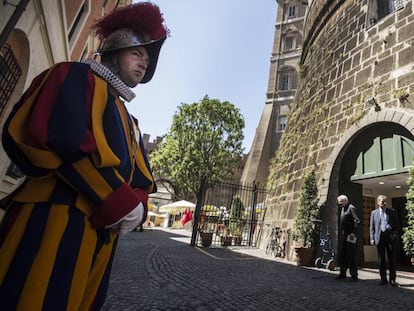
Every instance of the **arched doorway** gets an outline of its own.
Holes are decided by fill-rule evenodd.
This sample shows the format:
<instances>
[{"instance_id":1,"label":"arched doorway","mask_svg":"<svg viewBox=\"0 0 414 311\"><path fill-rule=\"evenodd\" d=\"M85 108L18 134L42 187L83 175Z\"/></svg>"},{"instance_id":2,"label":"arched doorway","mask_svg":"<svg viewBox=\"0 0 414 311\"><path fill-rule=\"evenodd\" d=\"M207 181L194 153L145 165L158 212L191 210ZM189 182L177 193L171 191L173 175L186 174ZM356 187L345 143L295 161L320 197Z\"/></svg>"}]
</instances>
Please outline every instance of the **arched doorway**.
<instances>
[{"instance_id":1,"label":"arched doorway","mask_svg":"<svg viewBox=\"0 0 414 311\"><path fill-rule=\"evenodd\" d=\"M376 198L380 193L388 196L388 206L394 208L398 214L401 228L406 224L405 197L408 187L406 183L409 168L412 164L414 153L414 136L404 127L394 122L379 122L373 124L354 136L344 153L339 170L338 187L339 193L348 195L352 203L358 207L362 224L360 235L360 262L377 262L376 248L369 245L369 224L371 211L376 208ZM401 244L398 253L398 260L400 264L409 263Z\"/></svg>"}]
</instances>

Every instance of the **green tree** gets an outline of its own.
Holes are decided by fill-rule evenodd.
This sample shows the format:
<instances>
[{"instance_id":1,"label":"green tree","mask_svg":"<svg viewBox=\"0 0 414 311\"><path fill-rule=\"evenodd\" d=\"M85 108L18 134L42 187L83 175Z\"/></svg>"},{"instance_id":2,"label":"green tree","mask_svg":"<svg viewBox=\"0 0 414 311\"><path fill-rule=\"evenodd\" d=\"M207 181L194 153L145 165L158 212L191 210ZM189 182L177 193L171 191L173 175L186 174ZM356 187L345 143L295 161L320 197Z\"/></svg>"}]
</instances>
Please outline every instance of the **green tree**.
<instances>
[{"instance_id":1,"label":"green tree","mask_svg":"<svg viewBox=\"0 0 414 311\"><path fill-rule=\"evenodd\" d=\"M407 181L409 188L408 192L406 193L406 197L407 201L405 206L407 213L407 225L403 229L403 233L402 237L404 252L409 256L414 257L414 166L412 166L409 171L409 177Z\"/></svg>"},{"instance_id":2,"label":"green tree","mask_svg":"<svg viewBox=\"0 0 414 311\"><path fill-rule=\"evenodd\" d=\"M206 96L199 102L188 104L183 103L173 117L172 126L158 149L151 154L151 164L156 176L168 179L175 184L181 198L189 200L195 198L199 187L202 176L208 176L209 182L216 182L231 177L238 166L243 152L242 143L243 137L244 120L238 109L228 101L223 102Z\"/></svg>"},{"instance_id":3,"label":"green tree","mask_svg":"<svg viewBox=\"0 0 414 311\"><path fill-rule=\"evenodd\" d=\"M315 239L315 225L313 221L317 218L319 213L318 200L318 195L317 182L315 174L313 170L306 174L305 173L304 179L301 190L300 199L295 218L295 226L293 232L293 239L301 244L305 247L309 247L314 245Z\"/></svg>"}]
</instances>

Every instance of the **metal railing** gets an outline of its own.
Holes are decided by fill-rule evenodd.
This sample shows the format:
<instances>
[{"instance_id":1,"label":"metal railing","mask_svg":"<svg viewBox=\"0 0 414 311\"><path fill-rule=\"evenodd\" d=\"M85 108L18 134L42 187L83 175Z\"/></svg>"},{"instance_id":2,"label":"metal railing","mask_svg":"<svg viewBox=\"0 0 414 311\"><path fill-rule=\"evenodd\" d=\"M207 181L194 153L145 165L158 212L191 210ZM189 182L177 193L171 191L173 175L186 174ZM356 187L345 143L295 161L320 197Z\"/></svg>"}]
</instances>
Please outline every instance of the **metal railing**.
<instances>
[{"instance_id":1,"label":"metal railing","mask_svg":"<svg viewBox=\"0 0 414 311\"><path fill-rule=\"evenodd\" d=\"M255 246L255 236L257 233L257 228L262 218L267 190L259 187L258 183L244 184L233 181L227 181L215 184L209 184L207 180L203 179L201 183L196 209L194 216L194 225L191 245L197 245L204 244L202 238L206 235L212 246L228 246L232 245L243 246Z\"/></svg>"}]
</instances>

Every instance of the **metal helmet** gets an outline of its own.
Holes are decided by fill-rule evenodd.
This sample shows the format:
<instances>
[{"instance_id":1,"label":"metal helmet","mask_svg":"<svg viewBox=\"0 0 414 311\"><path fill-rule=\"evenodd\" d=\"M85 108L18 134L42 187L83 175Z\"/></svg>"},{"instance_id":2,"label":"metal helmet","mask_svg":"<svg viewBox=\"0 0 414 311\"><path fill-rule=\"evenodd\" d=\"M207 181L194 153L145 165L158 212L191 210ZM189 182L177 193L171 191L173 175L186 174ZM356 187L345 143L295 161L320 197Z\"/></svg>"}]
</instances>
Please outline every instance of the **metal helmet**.
<instances>
[{"instance_id":1,"label":"metal helmet","mask_svg":"<svg viewBox=\"0 0 414 311\"><path fill-rule=\"evenodd\" d=\"M116 30L109 35L103 42L102 47L97 51L101 54L113 52L121 49L134 47L139 46L145 47L149 56L150 61L145 74L140 83L145 83L150 81L155 71L161 47L165 39L166 38L162 38L157 40L151 40L148 35L139 35L135 33L130 29L125 28L121 28Z\"/></svg>"},{"instance_id":2,"label":"metal helmet","mask_svg":"<svg viewBox=\"0 0 414 311\"><path fill-rule=\"evenodd\" d=\"M142 2L118 8L113 11L109 14L98 21L95 25L96 32L101 41L101 48L97 51L103 55L115 52L121 49L139 46L145 47L150 58L150 62L141 83L145 83L151 80L155 71L161 47L169 32L167 27L163 24L164 20L158 6L150 2Z\"/></svg>"}]
</instances>

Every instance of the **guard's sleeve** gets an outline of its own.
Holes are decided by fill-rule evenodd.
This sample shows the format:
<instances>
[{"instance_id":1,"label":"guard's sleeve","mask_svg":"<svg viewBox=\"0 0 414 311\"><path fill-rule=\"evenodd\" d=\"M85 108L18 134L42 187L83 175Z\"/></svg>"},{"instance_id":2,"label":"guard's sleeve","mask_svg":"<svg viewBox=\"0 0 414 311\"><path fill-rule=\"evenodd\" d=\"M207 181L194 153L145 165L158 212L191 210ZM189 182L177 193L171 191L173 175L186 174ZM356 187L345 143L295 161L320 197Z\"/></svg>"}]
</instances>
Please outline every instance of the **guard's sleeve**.
<instances>
[{"instance_id":1,"label":"guard's sleeve","mask_svg":"<svg viewBox=\"0 0 414 311\"><path fill-rule=\"evenodd\" d=\"M29 176L31 172L39 174L54 171L57 175L89 200L94 207L91 219L94 227L98 228L114 223L129 213L141 202L147 199L147 194L145 190L133 190L122 176L118 170L122 160L111 149L106 140L102 118L107 100L107 91L106 82L96 77L91 71L87 65L79 63L61 63L45 74L43 80L35 84L18 106L8 124L8 131L15 144L13 148L19 150L11 153L16 154L14 161L19 162Z\"/></svg>"}]
</instances>

